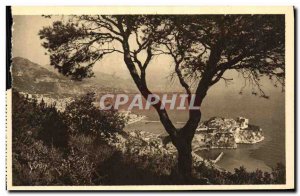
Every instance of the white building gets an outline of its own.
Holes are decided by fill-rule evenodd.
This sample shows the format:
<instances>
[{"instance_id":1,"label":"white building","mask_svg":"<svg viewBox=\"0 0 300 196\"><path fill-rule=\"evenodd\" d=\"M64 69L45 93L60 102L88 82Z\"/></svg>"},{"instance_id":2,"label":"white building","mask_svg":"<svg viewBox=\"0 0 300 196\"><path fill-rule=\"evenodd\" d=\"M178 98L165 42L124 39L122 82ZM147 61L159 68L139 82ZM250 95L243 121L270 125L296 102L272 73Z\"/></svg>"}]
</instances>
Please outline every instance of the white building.
<instances>
[{"instance_id":1,"label":"white building","mask_svg":"<svg viewBox=\"0 0 300 196\"><path fill-rule=\"evenodd\" d=\"M249 119L243 117L239 117L238 116L237 121L240 125L241 130L242 129L244 129L248 128L249 120Z\"/></svg>"}]
</instances>

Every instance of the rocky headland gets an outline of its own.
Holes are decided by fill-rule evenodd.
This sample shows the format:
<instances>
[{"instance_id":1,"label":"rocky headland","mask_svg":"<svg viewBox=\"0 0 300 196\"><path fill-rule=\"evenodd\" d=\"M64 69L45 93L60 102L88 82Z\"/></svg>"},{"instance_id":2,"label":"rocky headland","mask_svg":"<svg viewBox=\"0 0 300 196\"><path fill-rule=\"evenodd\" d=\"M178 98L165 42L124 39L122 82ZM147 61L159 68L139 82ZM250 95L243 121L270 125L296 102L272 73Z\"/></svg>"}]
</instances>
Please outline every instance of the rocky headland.
<instances>
[{"instance_id":1,"label":"rocky headland","mask_svg":"<svg viewBox=\"0 0 300 196\"><path fill-rule=\"evenodd\" d=\"M257 126L249 124L249 120L240 116L236 120L217 117L214 117L198 125L192 144L193 150L192 154L196 164L199 163L204 162L208 165L214 165L223 156L223 152L217 157L212 160L205 160L195 152L200 150L219 149L233 149L238 147L238 144L254 144L264 140L262 129ZM155 134L146 131L134 130L117 136L118 139L111 144L118 146L121 151L130 151L130 153L134 153L139 155L160 156L169 156L173 157L176 156L176 147L170 142L166 142L168 140L166 136ZM135 117L130 121L134 121L141 118L137 116L130 115L130 117Z\"/></svg>"},{"instance_id":2,"label":"rocky headland","mask_svg":"<svg viewBox=\"0 0 300 196\"><path fill-rule=\"evenodd\" d=\"M195 150L207 149L222 148L237 148L237 144L254 144L263 141L264 139L263 133L261 128L257 126L249 124L249 120L247 118L239 117L236 120L217 117L214 117L200 124L197 129L193 141L193 146Z\"/></svg>"}]
</instances>

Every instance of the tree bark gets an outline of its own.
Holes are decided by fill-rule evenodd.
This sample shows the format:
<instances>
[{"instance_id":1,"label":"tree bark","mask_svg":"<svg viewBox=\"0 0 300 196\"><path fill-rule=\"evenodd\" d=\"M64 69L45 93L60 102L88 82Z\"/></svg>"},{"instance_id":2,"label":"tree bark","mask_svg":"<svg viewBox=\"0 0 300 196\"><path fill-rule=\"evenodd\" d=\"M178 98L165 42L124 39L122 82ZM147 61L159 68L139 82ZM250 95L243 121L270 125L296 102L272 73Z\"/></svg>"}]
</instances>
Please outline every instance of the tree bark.
<instances>
[{"instance_id":1,"label":"tree bark","mask_svg":"<svg viewBox=\"0 0 300 196\"><path fill-rule=\"evenodd\" d=\"M185 183L187 183L191 181L192 177L192 154L191 142L184 140L180 139L183 140L179 143L178 143L176 147L178 152L178 164L179 180Z\"/></svg>"},{"instance_id":2,"label":"tree bark","mask_svg":"<svg viewBox=\"0 0 300 196\"><path fill-rule=\"evenodd\" d=\"M185 183L189 183L193 180L192 175L192 142L196 129L197 128L201 118L201 113L198 109L197 111L193 110L195 111L190 111L190 115L189 119L183 128L181 128L177 137L174 144L175 145L178 152L178 169L180 180L184 182Z\"/></svg>"}]
</instances>

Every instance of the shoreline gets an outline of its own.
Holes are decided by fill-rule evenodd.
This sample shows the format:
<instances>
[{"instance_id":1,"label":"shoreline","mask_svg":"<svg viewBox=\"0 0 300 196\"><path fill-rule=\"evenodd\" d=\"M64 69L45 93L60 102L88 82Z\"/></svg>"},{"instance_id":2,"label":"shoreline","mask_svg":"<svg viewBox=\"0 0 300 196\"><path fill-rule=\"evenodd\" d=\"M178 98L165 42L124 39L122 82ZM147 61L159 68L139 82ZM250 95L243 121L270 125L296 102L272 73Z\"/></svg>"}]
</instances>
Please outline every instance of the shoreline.
<instances>
[{"instance_id":1,"label":"shoreline","mask_svg":"<svg viewBox=\"0 0 300 196\"><path fill-rule=\"evenodd\" d=\"M277 136L270 135L270 130L277 130L277 127L272 127L267 122L266 126L264 123L262 127L264 131L264 139L260 138L259 142L249 143L237 143L238 148L219 148L210 149L211 151L209 153L213 154L212 151L217 151L219 152L224 151L224 155L220 161L218 162L224 169L229 170L235 166L238 167L242 165L246 166L250 165L252 168L248 170L255 171L256 168L263 170L270 171L272 167L275 167L277 162L285 163L284 157L281 153L280 148L278 150L280 151L276 152L281 156L276 156L274 160L270 155L270 153L273 157L274 152L273 148L277 146L271 141L278 141ZM160 123L155 116L148 116L145 112L140 114L147 116L143 120L129 125L125 127L126 131L138 130L166 136L167 135L164 131L163 127ZM262 124L263 120L259 121L254 118L253 123L256 124ZM198 149L194 152L196 152L200 150L204 151L208 149ZM143 122L148 120L152 122L147 123ZM176 123L181 122L179 119ZM203 119L209 119L208 117Z\"/></svg>"}]
</instances>

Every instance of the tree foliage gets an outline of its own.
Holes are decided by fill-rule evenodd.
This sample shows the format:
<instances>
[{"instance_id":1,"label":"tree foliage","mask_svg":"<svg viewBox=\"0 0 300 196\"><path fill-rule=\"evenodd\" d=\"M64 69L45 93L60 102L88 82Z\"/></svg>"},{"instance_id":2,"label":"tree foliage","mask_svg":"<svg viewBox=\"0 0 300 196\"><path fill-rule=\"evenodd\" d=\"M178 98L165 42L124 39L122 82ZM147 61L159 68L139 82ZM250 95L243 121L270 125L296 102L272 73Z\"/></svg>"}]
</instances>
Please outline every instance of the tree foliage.
<instances>
[{"instance_id":1,"label":"tree foliage","mask_svg":"<svg viewBox=\"0 0 300 196\"><path fill-rule=\"evenodd\" d=\"M64 112L65 121L69 128L72 133L77 133L94 134L96 135L101 133L107 135L114 133L119 132L124 128L126 122L126 118L113 109L109 110L101 110L94 105L95 101L95 93L88 93L83 96L68 104Z\"/></svg>"},{"instance_id":2,"label":"tree foliage","mask_svg":"<svg viewBox=\"0 0 300 196\"><path fill-rule=\"evenodd\" d=\"M105 55L115 52L124 54L123 44L129 41L129 55L141 74L155 55L169 55L173 58L175 70L178 69L184 77L202 78L208 69L212 69L211 85L219 81L226 70L233 69L240 72L255 85L259 85L259 78L265 74L284 85L284 73L285 22L284 16L280 15L202 15L180 16L139 15L119 16L106 16L102 15L92 16L70 16L66 22L60 21L54 22L52 26L43 28L40 32L40 38L44 40L43 46L50 52L51 64L64 74L80 80L84 78L93 76L91 66ZM139 57L142 55L147 57L143 63Z\"/></svg>"},{"instance_id":3,"label":"tree foliage","mask_svg":"<svg viewBox=\"0 0 300 196\"><path fill-rule=\"evenodd\" d=\"M13 141L26 142L32 143L32 138L40 139L43 140L45 144L49 146L62 147L66 147L68 138L68 129L64 121L61 113L56 109L54 104L47 106L43 100L39 103L34 99L25 98L17 92L13 92L13 113L12 111L13 119ZM13 146L19 146L15 142Z\"/></svg>"},{"instance_id":4,"label":"tree foliage","mask_svg":"<svg viewBox=\"0 0 300 196\"><path fill-rule=\"evenodd\" d=\"M118 118L117 112L113 112L101 113L100 122L98 117L97 122L91 123L89 128L95 128L96 130L92 132L87 129L77 130L80 126L77 119L73 118L66 119L67 115L76 114L69 111L76 105L80 111L89 111L84 114L89 116L80 120L94 119L99 116L99 110L96 110L92 102L93 94L89 94L76 100L68 106L68 111L61 112L56 109L55 104L47 104L42 100L39 104L36 99L26 97L13 90L12 118L13 122L12 154L13 184L17 185L92 185L97 182L99 184L103 182L98 178L101 178L96 171L96 165L100 162L104 161L114 150L106 144L99 145L99 137L96 136L103 133L103 138L108 137L109 133L115 133L121 130L125 123L122 117L118 120L114 120L115 123L111 124L111 118ZM75 131L71 129L76 127Z\"/></svg>"}]
</instances>

